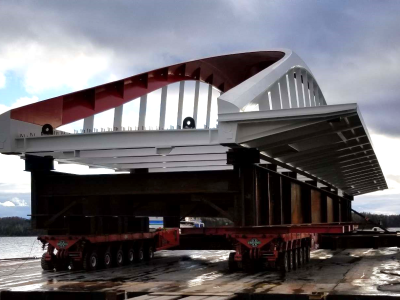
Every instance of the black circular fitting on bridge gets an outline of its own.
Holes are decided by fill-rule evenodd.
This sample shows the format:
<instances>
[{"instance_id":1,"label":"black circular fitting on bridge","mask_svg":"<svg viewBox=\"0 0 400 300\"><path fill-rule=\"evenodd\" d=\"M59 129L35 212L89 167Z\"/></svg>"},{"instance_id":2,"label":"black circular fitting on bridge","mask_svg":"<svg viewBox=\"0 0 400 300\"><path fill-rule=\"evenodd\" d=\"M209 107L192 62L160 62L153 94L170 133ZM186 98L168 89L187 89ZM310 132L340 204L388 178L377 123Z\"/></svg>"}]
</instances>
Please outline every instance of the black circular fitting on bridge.
<instances>
[{"instance_id":1,"label":"black circular fitting on bridge","mask_svg":"<svg viewBox=\"0 0 400 300\"><path fill-rule=\"evenodd\" d=\"M183 122L183 129L194 129L196 128L195 121L192 117L186 117Z\"/></svg>"},{"instance_id":2,"label":"black circular fitting on bridge","mask_svg":"<svg viewBox=\"0 0 400 300\"><path fill-rule=\"evenodd\" d=\"M41 133L44 135L53 135L54 130L53 129L52 125L48 124L44 124L46 125L43 125Z\"/></svg>"}]
</instances>

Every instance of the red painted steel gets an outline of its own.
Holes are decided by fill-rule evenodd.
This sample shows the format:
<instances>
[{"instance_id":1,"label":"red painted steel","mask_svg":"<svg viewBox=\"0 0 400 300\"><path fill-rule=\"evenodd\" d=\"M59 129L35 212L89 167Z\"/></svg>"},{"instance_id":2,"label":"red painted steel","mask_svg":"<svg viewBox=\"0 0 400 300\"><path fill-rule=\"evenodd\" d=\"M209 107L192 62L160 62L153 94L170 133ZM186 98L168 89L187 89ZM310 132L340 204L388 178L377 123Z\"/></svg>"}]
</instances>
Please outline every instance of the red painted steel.
<instances>
[{"instance_id":1,"label":"red painted steel","mask_svg":"<svg viewBox=\"0 0 400 300\"><path fill-rule=\"evenodd\" d=\"M298 234L305 233L344 233L353 231L355 225L351 223L344 223L338 224L333 223L329 224L316 224L288 225L266 226L244 227L230 227L208 228L181 228L181 234L192 235L219 235L252 234L250 235L259 234L275 234L298 233Z\"/></svg>"},{"instance_id":2,"label":"red painted steel","mask_svg":"<svg viewBox=\"0 0 400 300\"><path fill-rule=\"evenodd\" d=\"M157 238L156 250L162 250L170 248L179 245L179 234L178 229L167 229L149 233L133 233L121 234L99 235L77 236L70 235L50 236L41 236L37 238L43 243L48 243L54 248L58 250L67 250L80 241L88 241L93 244L112 242L120 242L129 241L146 240L153 239Z\"/></svg>"},{"instance_id":3,"label":"red painted steel","mask_svg":"<svg viewBox=\"0 0 400 300\"><path fill-rule=\"evenodd\" d=\"M11 110L11 118L17 120L39 125L50 124L55 128L93 115L114 108L169 84L185 80L194 80L208 83L225 92L251 77L279 60L284 56L284 52L274 51L262 51L220 56L191 61L154 70L113 82L53 98Z\"/></svg>"},{"instance_id":4,"label":"red painted steel","mask_svg":"<svg viewBox=\"0 0 400 300\"><path fill-rule=\"evenodd\" d=\"M315 233L293 233L263 234L261 233L255 234L249 233L251 234L230 234L226 236L234 242L236 252L234 258L237 263L243 261L243 256L246 252L251 260L257 260L263 257L269 262L275 263L279 257L279 253L303 247L307 245L316 250L318 235Z\"/></svg>"}]
</instances>

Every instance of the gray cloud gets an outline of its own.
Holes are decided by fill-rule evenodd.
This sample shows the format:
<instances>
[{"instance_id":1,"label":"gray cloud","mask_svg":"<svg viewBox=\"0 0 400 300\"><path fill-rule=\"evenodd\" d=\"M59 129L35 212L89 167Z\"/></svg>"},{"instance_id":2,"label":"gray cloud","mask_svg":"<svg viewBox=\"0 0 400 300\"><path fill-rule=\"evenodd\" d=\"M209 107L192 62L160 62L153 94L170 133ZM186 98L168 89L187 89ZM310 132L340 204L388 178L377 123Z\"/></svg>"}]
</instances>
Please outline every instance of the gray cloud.
<instances>
[{"instance_id":1,"label":"gray cloud","mask_svg":"<svg viewBox=\"0 0 400 300\"><path fill-rule=\"evenodd\" d=\"M307 63L316 76L330 104L356 102L361 105L367 124L372 130L399 137L400 133L396 128L396 113L400 108L397 92L397 82L400 75L400 41L398 34L400 27L400 2L396 1L257 1L155 1L99 1L95 3L88 1L17 1L0 4L0 27L8 29L0 31L0 43L16 42L23 47L24 43L35 41L53 49L84 44L112 55L112 62L107 71L112 72L118 77L125 77L138 72L184 60L230 52L282 47L294 49Z\"/></svg>"},{"instance_id":2,"label":"gray cloud","mask_svg":"<svg viewBox=\"0 0 400 300\"><path fill-rule=\"evenodd\" d=\"M354 209L360 212L368 212L382 214L398 214L400 210L400 198L399 194L393 194L389 195L380 195L378 196L374 195L370 195L360 196L356 197L352 205Z\"/></svg>"},{"instance_id":3,"label":"gray cloud","mask_svg":"<svg viewBox=\"0 0 400 300\"><path fill-rule=\"evenodd\" d=\"M28 216L31 212L31 206L30 208L31 199L31 195L28 193L0 193L0 203L4 203L8 201L13 202L15 206L6 206L0 205L0 217L19 216L17 217L29 218Z\"/></svg>"},{"instance_id":4,"label":"gray cloud","mask_svg":"<svg viewBox=\"0 0 400 300\"><path fill-rule=\"evenodd\" d=\"M41 45L54 58L61 58L68 53L83 53L93 57L97 52L110 58L109 65L93 79L98 83L105 82L111 73L120 78L143 71L182 61L226 53L275 48L290 48L299 54L310 67L319 83L329 104L358 102L369 130L400 138L400 128L397 114L400 110L399 88L398 83L400 76L400 17L400 1L336 1L320 0L288 1L212 0L192 1L188 0L116 1L44 1L12 1L0 3L0 54L3 45L13 47L8 51L28 51L32 45ZM377 196L370 201L363 196L353 203L362 210L377 210L383 202L377 199L386 199L388 203L399 199L394 196ZM21 76L25 76L24 66L27 62L23 61L21 65L9 67ZM387 211L400 211L400 206L386 207ZM0 55L0 76L3 67ZM0 193L0 203L4 201Z\"/></svg>"}]
</instances>

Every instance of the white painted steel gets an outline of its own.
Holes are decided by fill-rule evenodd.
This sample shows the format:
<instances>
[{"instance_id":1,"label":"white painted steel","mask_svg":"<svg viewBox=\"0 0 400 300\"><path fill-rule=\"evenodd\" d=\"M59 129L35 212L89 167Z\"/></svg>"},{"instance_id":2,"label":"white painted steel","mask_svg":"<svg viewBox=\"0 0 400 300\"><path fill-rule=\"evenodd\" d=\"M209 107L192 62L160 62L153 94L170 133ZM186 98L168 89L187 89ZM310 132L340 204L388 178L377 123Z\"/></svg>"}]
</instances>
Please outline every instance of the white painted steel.
<instances>
[{"instance_id":1,"label":"white painted steel","mask_svg":"<svg viewBox=\"0 0 400 300\"><path fill-rule=\"evenodd\" d=\"M304 97L305 105L306 107L310 107L310 101L308 85L308 77L307 72L308 71L304 70L303 75L303 81Z\"/></svg>"},{"instance_id":2,"label":"white painted steel","mask_svg":"<svg viewBox=\"0 0 400 300\"><path fill-rule=\"evenodd\" d=\"M311 106L316 106L314 96L314 81L312 78L310 81L310 98Z\"/></svg>"},{"instance_id":3,"label":"white painted steel","mask_svg":"<svg viewBox=\"0 0 400 300\"><path fill-rule=\"evenodd\" d=\"M177 120L177 124L176 128L179 129L183 128L182 127L182 114L184 97L184 93L185 81L181 81L179 87L179 92L178 109Z\"/></svg>"},{"instance_id":4,"label":"white painted steel","mask_svg":"<svg viewBox=\"0 0 400 300\"><path fill-rule=\"evenodd\" d=\"M199 98L200 82L198 81L196 81L195 86L194 100L193 117L194 120L197 128L200 128L197 125L198 106Z\"/></svg>"},{"instance_id":5,"label":"white painted steel","mask_svg":"<svg viewBox=\"0 0 400 300\"><path fill-rule=\"evenodd\" d=\"M317 87L315 91L315 99L317 106L321 106L320 98L319 97L319 88Z\"/></svg>"},{"instance_id":6,"label":"white painted steel","mask_svg":"<svg viewBox=\"0 0 400 300\"><path fill-rule=\"evenodd\" d=\"M114 111L114 120L113 127L115 131L120 131L122 128L122 123L123 109L123 105L116 107Z\"/></svg>"},{"instance_id":7,"label":"white painted steel","mask_svg":"<svg viewBox=\"0 0 400 300\"><path fill-rule=\"evenodd\" d=\"M162 88L161 93L160 113L159 124L159 129L161 130L165 129L166 108L167 106L167 98L168 86L166 86Z\"/></svg>"},{"instance_id":8,"label":"white painted steel","mask_svg":"<svg viewBox=\"0 0 400 300\"><path fill-rule=\"evenodd\" d=\"M277 109L281 109L281 104L279 90L279 86L277 81L271 88L270 92L271 94L271 103L272 105L271 109L275 110Z\"/></svg>"},{"instance_id":9,"label":"white painted steel","mask_svg":"<svg viewBox=\"0 0 400 300\"><path fill-rule=\"evenodd\" d=\"M297 102L296 89L295 81L296 79L294 77L295 69L291 69L288 73L288 80L290 95L290 100L291 108L297 108L298 106Z\"/></svg>"},{"instance_id":10,"label":"white painted steel","mask_svg":"<svg viewBox=\"0 0 400 300\"><path fill-rule=\"evenodd\" d=\"M147 95L143 95L145 96L140 97L140 102L139 115L139 119L138 126L139 130L144 130L145 128L146 115L147 103Z\"/></svg>"},{"instance_id":11,"label":"white painted steel","mask_svg":"<svg viewBox=\"0 0 400 300\"><path fill-rule=\"evenodd\" d=\"M93 132L94 115L84 119L83 134L66 134L58 131L52 136L40 136L41 127L28 123L12 120L9 112L0 115L0 153L19 153L23 156L27 153L40 156L52 156L62 163L75 163L97 168L108 168L121 171L139 168L148 168L150 172L162 172L219 170L232 169L232 166L226 164L226 151L231 147L250 147L259 149L265 162L275 158L281 170L294 170L304 176L318 180L319 184L332 185L350 194L355 195L386 188L386 183L374 153L369 136L356 104L328 106L316 80L307 66L296 54L289 50L280 50L286 54L282 59L219 96L217 100L219 125L217 129L207 129L217 120L211 120L211 112L213 89L212 85L208 85L208 95L203 107L199 107L200 82L196 81L194 94L193 117L197 125L197 129L181 130L184 98L184 81L180 81L176 125L176 129L168 130L165 126L167 118L167 99L168 87L163 87L161 91L159 130L150 130L146 127L147 109L147 95L141 96L140 101L138 128L126 130L121 127L124 110L122 105L114 109L114 131L104 132ZM206 130L197 124L199 110L206 112ZM330 122L333 118L338 121Z\"/></svg>"},{"instance_id":12,"label":"white painted steel","mask_svg":"<svg viewBox=\"0 0 400 300\"><path fill-rule=\"evenodd\" d=\"M208 88L208 94L207 107L206 124L206 128L209 128L210 126L211 111L212 95L212 85L209 85Z\"/></svg>"},{"instance_id":13,"label":"white painted steel","mask_svg":"<svg viewBox=\"0 0 400 300\"><path fill-rule=\"evenodd\" d=\"M94 124L94 115L90 116L86 118L84 118L83 130L86 134L87 133L93 132Z\"/></svg>"},{"instance_id":14,"label":"white painted steel","mask_svg":"<svg viewBox=\"0 0 400 300\"><path fill-rule=\"evenodd\" d=\"M302 81L301 78L302 78L302 74L301 69L297 69L296 72L296 79L297 91L298 107L305 107L305 103L304 98Z\"/></svg>"},{"instance_id":15,"label":"white painted steel","mask_svg":"<svg viewBox=\"0 0 400 300\"><path fill-rule=\"evenodd\" d=\"M279 83L280 87L280 95L281 99L282 109L289 109L290 107L290 103L288 91L287 82L287 75L285 75L280 79Z\"/></svg>"}]
</instances>

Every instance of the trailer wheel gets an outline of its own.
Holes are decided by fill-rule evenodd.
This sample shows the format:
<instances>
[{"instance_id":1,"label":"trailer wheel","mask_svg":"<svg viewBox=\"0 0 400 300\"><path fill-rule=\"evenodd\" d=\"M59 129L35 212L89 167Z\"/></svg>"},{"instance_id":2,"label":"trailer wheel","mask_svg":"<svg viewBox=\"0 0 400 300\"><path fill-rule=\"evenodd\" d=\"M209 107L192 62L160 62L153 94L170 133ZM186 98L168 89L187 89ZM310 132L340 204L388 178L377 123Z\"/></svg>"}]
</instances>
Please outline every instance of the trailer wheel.
<instances>
[{"instance_id":1,"label":"trailer wheel","mask_svg":"<svg viewBox=\"0 0 400 300\"><path fill-rule=\"evenodd\" d=\"M305 261L307 264L310 260L310 248L309 246L305 246Z\"/></svg>"},{"instance_id":2,"label":"trailer wheel","mask_svg":"<svg viewBox=\"0 0 400 300\"><path fill-rule=\"evenodd\" d=\"M296 248L292 250L292 262L293 260L292 269L294 270L298 269L298 249Z\"/></svg>"},{"instance_id":3,"label":"trailer wheel","mask_svg":"<svg viewBox=\"0 0 400 300\"><path fill-rule=\"evenodd\" d=\"M242 262L243 270L247 273L255 273L257 269L257 265L256 265L258 261L250 259L249 255L248 254L244 254L246 255L243 255Z\"/></svg>"},{"instance_id":4,"label":"trailer wheel","mask_svg":"<svg viewBox=\"0 0 400 300\"><path fill-rule=\"evenodd\" d=\"M144 254L144 258L147 262L148 261L154 258L154 251L152 246L148 246L147 248L146 246L146 250Z\"/></svg>"},{"instance_id":5,"label":"trailer wheel","mask_svg":"<svg viewBox=\"0 0 400 300\"><path fill-rule=\"evenodd\" d=\"M304 247L300 247L298 250L298 265L299 267L303 265L304 263Z\"/></svg>"},{"instance_id":6,"label":"trailer wheel","mask_svg":"<svg viewBox=\"0 0 400 300\"><path fill-rule=\"evenodd\" d=\"M116 254L116 260L117 266L121 266L125 265L125 258L124 253L122 249L119 249Z\"/></svg>"},{"instance_id":7,"label":"trailer wheel","mask_svg":"<svg viewBox=\"0 0 400 300\"><path fill-rule=\"evenodd\" d=\"M279 270L283 273L289 272L289 265L288 252L284 251L285 252L280 252L278 258L278 266Z\"/></svg>"},{"instance_id":8,"label":"trailer wheel","mask_svg":"<svg viewBox=\"0 0 400 300\"><path fill-rule=\"evenodd\" d=\"M143 247L139 247L135 252L135 258L136 262L142 262L144 259L144 254Z\"/></svg>"},{"instance_id":9,"label":"trailer wheel","mask_svg":"<svg viewBox=\"0 0 400 300\"><path fill-rule=\"evenodd\" d=\"M46 261L46 254L48 253L43 253L43 254L41 258L41 265L42 269L46 271L50 271L54 269L54 265L53 265L52 261Z\"/></svg>"},{"instance_id":10,"label":"trailer wheel","mask_svg":"<svg viewBox=\"0 0 400 300\"><path fill-rule=\"evenodd\" d=\"M231 252L229 255L228 263L228 267L230 272L234 272L238 270L239 268L238 264L235 260L234 257L235 259L235 254L236 254L235 252Z\"/></svg>"},{"instance_id":11,"label":"trailer wheel","mask_svg":"<svg viewBox=\"0 0 400 300\"><path fill-rule=\"evenodd\" d=\"M104 260L103 258L105 268L109 268L113 267L114 263L113 255L112 255L110 247L104 252Z\"/></svg>"},{"instance_id":12,"label":"trailer wheel","mask_svg":"<svg viewBox=\"0 0 400 300\"><path fill-rule=\"evenodd\" d=\"M293 252L290 250L289 250L285 253L287 253L288 269L289 271L293 270Z\"/></svg>"},{"instance_id":13,"label":"trailer wheel","mask_svg":"<svg viewBox=\"0 0 400 300\"><path fill-rule=\"evenodd\" d=\"M69 269L72 271L77 271L82 269L82 263L74 260L72 259L70 259L69 264Z\"/></svg>"},{"instance_id":14,"label":"trailer wheel","mask_svg":"<svg viewBox=\"0 0 400 300\"><path fill-rule=\"evenodd\" d=\"M96 250L91 250L93 251L89 251L84 255L83 264L83 268L88 271L90 271L95 270L99 268L99 259L98 254Z\"/></svg>"},{"instance_id":15,"label":"trailer wheel","mask_svg":"<svg viewBox=\"0 0 400 300\"><path fill-rule=\"evenodd\" d=\"M57 259L54 265L55 265L55 269L57 272L62 271L68 270L68 266L69 264L68 260L64 259L59 259L61 258Z\"/></svg>"},{"instance_id":16,"label":"trailer wheel","mask_svg":"<svg viewBox=\"0 0 400 300\"><path fill-rule=\"evenodd\" d=\"M135 252L134 248L129 248L128 252L127 253L127 260L129 264L133 264L135 261Z\"/></svg>"}]
</instances>

